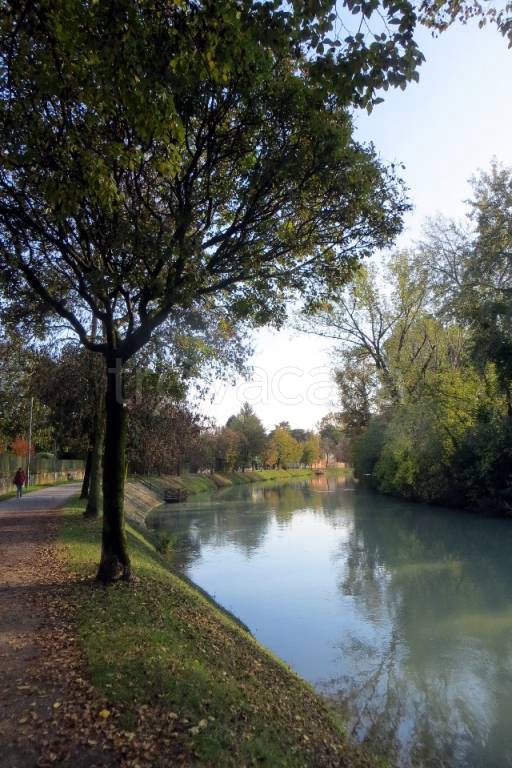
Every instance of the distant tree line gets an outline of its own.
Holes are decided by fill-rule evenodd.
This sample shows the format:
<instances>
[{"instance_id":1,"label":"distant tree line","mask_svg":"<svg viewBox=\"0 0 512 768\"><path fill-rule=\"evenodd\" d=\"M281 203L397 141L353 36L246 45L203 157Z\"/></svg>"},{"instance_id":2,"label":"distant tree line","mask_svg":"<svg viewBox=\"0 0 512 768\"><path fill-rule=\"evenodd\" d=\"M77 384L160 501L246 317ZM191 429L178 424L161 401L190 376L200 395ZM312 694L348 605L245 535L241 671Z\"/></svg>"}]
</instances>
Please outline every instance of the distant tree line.
<instances>
[{"instance_id":1,"label":"distant tree line","mask_svg":"<svg viewBox=\"0 0 512 768\"><path fill-rule=\"evenodd\" d=\"M328 434L331 428L321 423L319 432L291 428L288 422L282 422L268 432L252 407L246 402L237 414L230 417L224 426L214 425L203 416L194 413L184 404L168 409L158 422L140 423L138 414L132 414L131 424L137 423L139 430L129 444L130 467L132 471L163 474L179 473L183 470L226 473L264 468L279 469L302 466L307 467L332 464L341 459L341 448Z\"/></svg>"},{"instance_id":2,"label":"distant tree line","mask_svg":"<svg viewBox=\"0 0 512 768\"><path fill-rule=\"evenodd\" d=\"M268 433L250 405L245 403L237 415L230 417L224 427L212 429L209 434L205 434L203 438L209 447L210 455L209 466L219 472L261 468L273 468L284 469L294 466L313 466L321 461L320 437L313 432L297 429L291 429L288 422L282 422Z\"/></svg>"},{"instance_id":3,"label":"distant tree line","mask_svg":"<svg viewBox=\"0 0 512 768\"><path fill-rule=\"evenodd\" d=\"M156 368L149 359L128 371L126 379L126 406L130 415L127 442L128 471L142 474L180 474L183 470L228 472L259 467L277 468L333 462L341 457L340 445L341 433L331 424L321 423L319 433L293 428L284 421L268 433L251 406L247 403L221 427L215 425L188 402L187 397L194 376L215 372L220 359L226 371L240 366L246 353L239 342L232 339L233 359L230 363L228 348L225 344L215 352L212 343L209 353L201 363L191 361L192 336L186 340L189 347L188 365L182 367L182 375L178 377L176 365L168 366L161 360ZM99 391L103 389L102 368L96 369L89 353L72 343L28 343L15 334L8 335L5 328L0 343L0 363L3 385L0 391L0 451L10 451L27 458L30 403L33 408L32 452L52 454L57 458L83 458L88 464L92 457ZM89 496L90 472L89 466L83 496ZM196 330L196 339L202 343L202 336Z\"/></svg>"}]
</instances>

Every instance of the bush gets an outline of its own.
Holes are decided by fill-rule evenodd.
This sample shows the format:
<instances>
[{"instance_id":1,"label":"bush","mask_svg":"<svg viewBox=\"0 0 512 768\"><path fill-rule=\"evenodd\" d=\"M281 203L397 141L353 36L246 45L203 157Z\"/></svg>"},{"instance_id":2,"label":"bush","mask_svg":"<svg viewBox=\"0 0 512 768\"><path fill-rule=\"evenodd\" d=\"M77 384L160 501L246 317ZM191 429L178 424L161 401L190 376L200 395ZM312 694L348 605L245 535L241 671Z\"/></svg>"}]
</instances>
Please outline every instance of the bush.
<instances>
[{"instance_id":1,"label":"bush","mask_svg":"<svg viewBox=\"0 0 512 768\"><path fill-rule=\"evenodd\" d=\"M170 551L172 544L172 538L170 534L166 532L158 534L155 546L158 552L163 555L167 555Z\"/></svg>"},{"instance_id":2,"label":"bush","mask_svg":"<svg viewBox=\"0 0 512 768\"><path fill-rule=\"evenodd\" d=\"M354 462L357 476L362 479L369 474L373 487L384 493L427 502L445 503L453 506L486 505L490 508L507 513L512 509L509 498L509 490L512 486L512 456L511 427L504 402L494 390L492 371L488 371L485 381L474 370L444 372L434 375L416 400L402 403L396 407L388 424L378 417L373 417L366 431L355 441Z\"/></svg>"}]
</instances>

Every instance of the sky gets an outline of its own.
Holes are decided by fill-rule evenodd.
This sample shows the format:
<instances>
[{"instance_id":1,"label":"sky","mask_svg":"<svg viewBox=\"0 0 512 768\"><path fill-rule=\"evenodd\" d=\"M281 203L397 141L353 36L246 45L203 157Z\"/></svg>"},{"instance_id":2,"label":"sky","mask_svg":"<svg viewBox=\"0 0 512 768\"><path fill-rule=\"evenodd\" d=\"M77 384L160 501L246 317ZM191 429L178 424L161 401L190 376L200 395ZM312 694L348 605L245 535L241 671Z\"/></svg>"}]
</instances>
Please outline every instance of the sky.
<instances>
[{"instance_id":1,"label":"sky","mask_svg":"<svg viewBox=\"0 0 512 768\"><path fill-rule=\"evenodd\" d=\"M407 184L413 209L406 217L404 230L397 242L397 247L406 247L420 238L423 224L428 217L441 213L449 217L463 218L466 209L464 203L471 195L469 180L479 169L488 169L493 157L512 167L512 50L507 49L507 41L492 27L479 30L477 26L455 25L436 39L424 29L416 38L427 60L421 68L419 84L409 84L405 91L396 90L382 94L386 100L369 115L360 111L354 115L356 140L373 143L380 158L386 162L402 162L406 168L401 174ZM216 382L210 397L202 403L202 410L222 425L230 415L237 412L244 401L250 402L268 430L281 421L289 421L292 427L312 429L325 414L336 408L336 391L332 383L333 349L325 339L298 333L287 327L277 332L267 329L257 331L254 340L255 352L250 362L253 368L252 379L228 385Z\"/></svg>"}]
</instances>

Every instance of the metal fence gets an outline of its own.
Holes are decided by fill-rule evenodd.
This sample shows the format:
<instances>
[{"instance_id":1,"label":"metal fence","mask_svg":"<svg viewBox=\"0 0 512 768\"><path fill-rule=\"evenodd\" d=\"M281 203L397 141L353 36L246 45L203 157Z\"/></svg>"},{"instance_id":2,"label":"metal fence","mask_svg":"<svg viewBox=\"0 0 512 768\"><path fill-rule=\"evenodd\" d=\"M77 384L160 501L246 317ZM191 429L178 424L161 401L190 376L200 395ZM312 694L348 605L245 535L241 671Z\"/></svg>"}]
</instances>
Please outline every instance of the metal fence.
<instances>
[{"instance_id":1,"label":"metal fence","mask_svg":"<svg viewBox=\"0 0 512 768\"><path fill-rule=\"evenodd\" d=\"M85 463L83 460L65 459L61 460L47 454L41 456L36 454L31 457L30 464L30 484L50 484L61 481L70 480L79 480L83 479ZM13 489L13 479L18 467L22 467L27 475L27 457L22 457L9 453L2 453L0 457L0 492L5 492Z\"/></svg>"}]
</instances>

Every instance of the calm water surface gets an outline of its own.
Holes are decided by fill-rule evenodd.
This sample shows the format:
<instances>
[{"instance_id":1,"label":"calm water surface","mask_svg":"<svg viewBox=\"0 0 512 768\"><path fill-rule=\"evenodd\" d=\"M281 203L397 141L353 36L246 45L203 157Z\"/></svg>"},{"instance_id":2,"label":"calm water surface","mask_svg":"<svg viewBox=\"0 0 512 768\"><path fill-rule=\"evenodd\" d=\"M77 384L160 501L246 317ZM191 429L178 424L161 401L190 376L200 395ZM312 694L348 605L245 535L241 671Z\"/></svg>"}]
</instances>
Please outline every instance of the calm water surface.
<instances>
[{"instance_id":1,"label":"calm water surface","mask_svg":"<svg viewBox=\"0 0 512 768\"><path fill-rule=\"evenodd\" d=\"M395 501L353 488L344 478L318 477L308 481L237 486L178 505L165 505L152 519L153 524L174 534L178 542L177 565L192 579L248 625L255 636L343 709L355 737L389 754L397 766L512 768L512 522Z\"/></svg>"}]
</instances>

